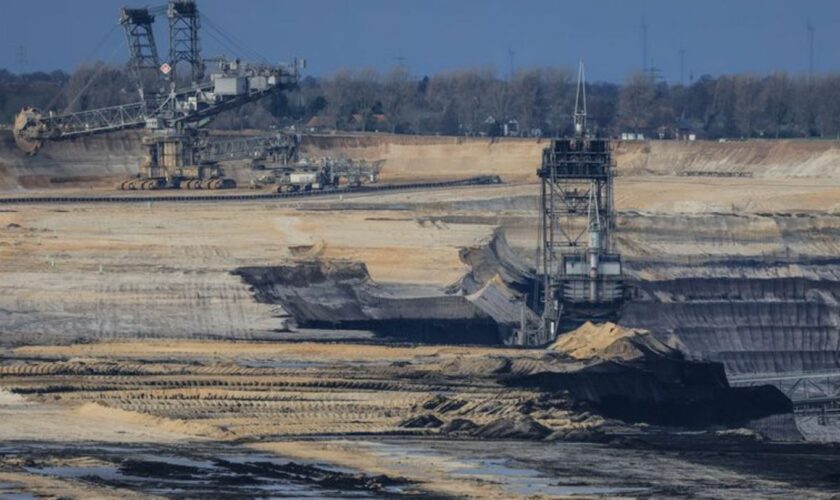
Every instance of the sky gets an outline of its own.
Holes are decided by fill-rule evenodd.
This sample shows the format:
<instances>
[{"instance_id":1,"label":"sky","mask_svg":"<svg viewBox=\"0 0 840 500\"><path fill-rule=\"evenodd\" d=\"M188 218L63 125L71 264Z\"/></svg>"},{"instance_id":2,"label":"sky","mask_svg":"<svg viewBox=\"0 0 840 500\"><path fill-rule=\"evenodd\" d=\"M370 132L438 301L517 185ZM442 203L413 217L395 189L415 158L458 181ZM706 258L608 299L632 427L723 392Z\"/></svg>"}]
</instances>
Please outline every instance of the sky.
<instances>
[{"instance_id":1,"label":"sky","mask_svg":"<svg viewBox=\"0 0 840 500\"><path fill-rule=\"evenodd\" d=\"M246 56L253 53L274 63L304 57L308 64L306 74L320 76L345 68L375 68L384 71L402 62L417 76L461 68L494 67L501 76L514 69L542 66L575 67L581 57L586 63L588 80L620 82L643 66L642 22L647 25L649 66L658 68L662 77L669 82L680 82L680 49L685 49L683 79L687 83L703 74L788 72L806 74L809 67L808 22L814 29L814 65L816 73L840 70L840 7L839 0L399 0L197 0L202 15L238 43L234 46L205 24L202 28L203 56ZM127 60L127 49L117 21L121 6L160 5L166 1L98 0L0 0L0 67L16 72L60 69L68 71L97 59L117 63ZM165 47L165 18L158 19L158 46Z\"/></svg>"}]
</instances>

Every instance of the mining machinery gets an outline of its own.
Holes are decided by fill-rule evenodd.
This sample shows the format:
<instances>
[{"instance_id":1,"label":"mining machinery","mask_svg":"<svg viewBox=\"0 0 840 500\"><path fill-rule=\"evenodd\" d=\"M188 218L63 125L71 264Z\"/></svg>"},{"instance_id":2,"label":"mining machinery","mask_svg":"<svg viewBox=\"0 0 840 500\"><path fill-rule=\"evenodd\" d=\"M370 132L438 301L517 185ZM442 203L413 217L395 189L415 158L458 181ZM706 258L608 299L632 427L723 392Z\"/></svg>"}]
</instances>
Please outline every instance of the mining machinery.
<instances>
[{"instance_id":1,"label":"mining machinery","mask_svg":"<svg viewBox=\"0 0 840 500\"><path fill-rule=\"evenodd\" d=\"M253 188L267 188L277 192L288 192L335 189L342 185L352 188L360 187L364 184L378 182L379 174L383 160L375 161L358 160L343 158L322 157L318 159L306 158L294 163L275 163L271 164L255 163L255 170L264 172L254 178L251 184Z\"/></svg>"},{"instance_id":2,"label":"mining machinery","mask_svg":"<svg viewBox=\"0 0 840 500\"><path fill-rule=\"evenodd\" d=\"M147 153L137 176L120 183L119 189L208 188L235 188L235 182L225 177L215 152L236 147L233 143L213 145L205 126L218 114L296 86L304 63L296 60L293 64L273 65L221 58L204 61L200 55L199 39L200 17L195 0L170 0L167 5L153 8L122 8L119 22L124 31L130 53L128 68L139 95L138 102L72 113L43 112L34 108L25 108L17 115L13 128L15 140L20 149L31 155L36 154L44 142L67 140L79 137L130 129L145 129L143 142ZM160 14L168 19L169 51L167 61L161 62L154 37L153 23ZM266 144L279 139L274 135L251 141ZM179 75L178 67L189 66L188 75Z\"/></svg>"},{"instance_id":3,"label":"mining machinery","mask_svg":"<svg viewBox=\"0 0 840 500\"><path fill-rule=\"evenodd\" d=\"M541 276L542 321L539 326L528 331L525 344L538 345L552 341L564 327L571 328L586 320L599 321L616 319L625 296L621 255L615 252L613 238L615 219L613 196L614 163L609 139L593 137L588 132L584 65L580 62L574 116L574 137L556 139L543 151L541 167L536 171L541 182L540 205L540 243L537 255L537 266Z\"/></svg>"}]
</instances>

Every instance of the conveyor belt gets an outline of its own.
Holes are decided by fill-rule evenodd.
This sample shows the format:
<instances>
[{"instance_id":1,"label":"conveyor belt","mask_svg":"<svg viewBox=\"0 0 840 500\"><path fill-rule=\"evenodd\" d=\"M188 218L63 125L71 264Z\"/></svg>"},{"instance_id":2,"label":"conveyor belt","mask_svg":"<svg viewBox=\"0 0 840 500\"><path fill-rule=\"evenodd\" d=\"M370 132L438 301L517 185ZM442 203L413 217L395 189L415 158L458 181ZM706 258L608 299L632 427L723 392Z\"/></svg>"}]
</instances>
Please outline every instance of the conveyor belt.
<instances>
[{"instance_id":1,"label":"conveyor belt","mask_svg":"<svg viewBox=\"0 0 840 500\"><path fill-rule=\"evenodd\" d=\"M501 183L501 179L497 176L479 176L460 180L419 183L371 185L352 188L341 188L283 193L237 194L229 195L222 194L204 195L172 195L164 196L160 195L114 196L48 196L14 197L0 198L0 204L59 204L94 203L196 202L252 201L303 198L319 196L347 194L357 194L405 190L430 189L465 186L497 184Z\"/></svg>"}]
</instances>

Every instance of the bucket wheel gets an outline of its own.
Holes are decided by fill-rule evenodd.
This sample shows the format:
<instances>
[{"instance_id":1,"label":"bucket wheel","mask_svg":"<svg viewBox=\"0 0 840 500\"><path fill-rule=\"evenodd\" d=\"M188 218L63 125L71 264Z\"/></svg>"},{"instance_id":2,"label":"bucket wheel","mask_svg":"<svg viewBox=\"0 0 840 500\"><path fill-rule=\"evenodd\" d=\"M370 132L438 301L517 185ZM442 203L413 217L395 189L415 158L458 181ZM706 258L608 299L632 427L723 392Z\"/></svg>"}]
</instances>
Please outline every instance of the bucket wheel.
<instances>
[{"instance_id":1,"label":"bucket wheel","mask_svg":"<svg viewBox=\"0 0 840 500\"><path fill-rule=\"evenodd\" d=\"M35 155L44 142L36 137L45 131L45 126L42 121L43 113L36 108L30 107L25 107L16 115L13 130L13 134L16 145L29 156Z\"/></svg>"}]
</instances>

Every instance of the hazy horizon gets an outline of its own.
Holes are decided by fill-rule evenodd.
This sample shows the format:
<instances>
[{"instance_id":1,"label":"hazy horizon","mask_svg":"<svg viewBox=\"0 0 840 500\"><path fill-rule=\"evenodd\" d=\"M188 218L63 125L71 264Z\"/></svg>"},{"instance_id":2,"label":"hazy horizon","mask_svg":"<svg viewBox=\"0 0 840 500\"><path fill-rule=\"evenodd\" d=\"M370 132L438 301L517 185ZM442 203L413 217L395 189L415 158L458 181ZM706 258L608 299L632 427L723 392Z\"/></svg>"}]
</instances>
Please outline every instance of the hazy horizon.
<instances>
[{"instance_id":1,"label":"hazy horizon","mask_svg":"<svg viewBox=\"0 0 840 500\"><path fill-rule=\"evenodd\" d=\"M320 76L344 68L371 67L383 71L402 62L417 76L462 68L493 67L501 74L508 73L512 67L560 66L574 68L579 57L586 60L589 81L620 82L643 66L642 21L648 26L648 65L659 69L666 82L680 82L680 49L685 49L684 81L706 74L787 72L804 75L809 69L808 21L814 28L814 72L823 73L840 66L840 55L831 49L840 36L833 27L840 24L840 3L823 0L790 1L780 0L709 1L690 3L656 0L598 0L584 4L546 0L507 1L495 0L431 0L420 2L377 0L328 0L305 2L254 0L243 2L198 0L204 20L201 42L204 56L253 54L271 61L288 61L297 56L310 62L306 74ZM97 59L119 64L128 58L122 31L116 24L120 7L144 4L127 0L96 0L76 3L69 0L31 0L8 2L0 22L0 67L16 72L60 70L68 71ZM164 19L158 19L158 46L165 47ZM212 26L218 26L236 42L228 42Z\"/></svg>"}]
</instances>

